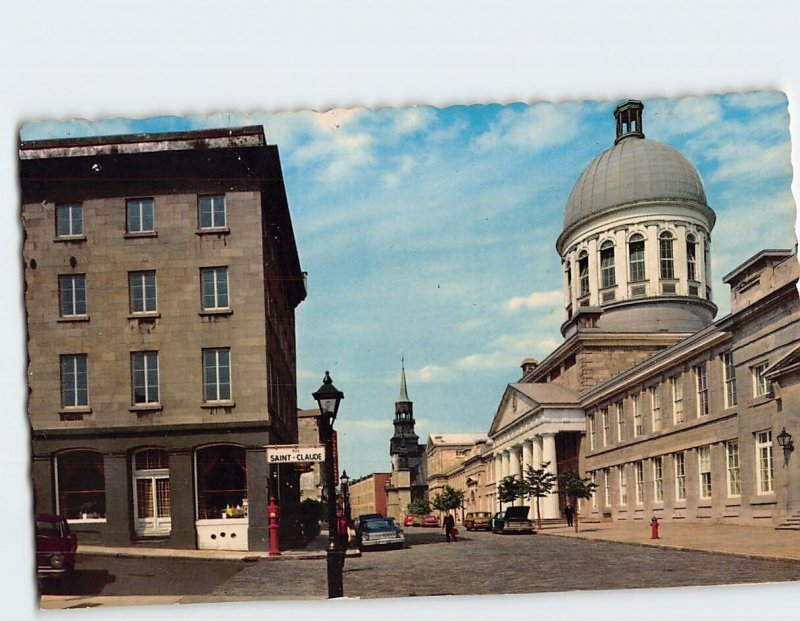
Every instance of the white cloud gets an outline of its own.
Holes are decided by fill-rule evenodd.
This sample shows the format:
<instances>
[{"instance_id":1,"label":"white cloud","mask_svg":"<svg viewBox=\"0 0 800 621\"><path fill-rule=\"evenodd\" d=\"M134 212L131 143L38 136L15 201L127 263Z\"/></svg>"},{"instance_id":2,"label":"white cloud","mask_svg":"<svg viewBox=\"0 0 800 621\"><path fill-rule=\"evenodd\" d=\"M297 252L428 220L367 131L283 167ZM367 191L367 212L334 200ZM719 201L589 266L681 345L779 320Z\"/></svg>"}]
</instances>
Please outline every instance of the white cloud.
<instances>
[{"instance_id":1,"label":"white cloud","mask_svg":"<svg viewBox=\"0 0 800 621\"><path fill-rule=\"evenodd\" d=\"M477 353L462 357L455 361L455 366L460 369L469 370L503 369L515 366L519 362L518 356L507 351L497 351L486 353Z\"/></svg>"},{"instance_id":2,"label":"white cloud","mask_svg":"<svg viewBox=\"0 0 800 621\"><path fill-rule=\"evenodd\" d=\"M504 308L509 311L513 312L523 308L530 308L528 309L559 306L563 303L563 292L560 290L552 290L545 292L534 292L527 296L519 296L511 298L504 303Z\"/></svg>"},{"instance_id":3,"label":"white cloud","mask_svg":"<svg viewBox=\"0 0 800 621\"><path fill-rule=\"evenodd\" d=\"M407 373L409 380L413 382L426 383L436 381L448 380L454 377L452 371L445 367L434 365L426 365L416 371L408 370Z\"/></svg>"},{"instance_id":4,"label":"white cloud","mask_svg":"<svg viewBox=\"0 0 800 621\"><path fill-rule=\"evenodd\" d=\"M393 115L393 131L399 134L407 134L420 131L428 127L436 119L436 114L433 108L427 107L414 107L397 111Z\"/></svg>"},{"instance_id":5,"label":"white cloud","mask_svg":"<svg viewBox=\"0 0 800 621\"><path fill-rule=\"evenodd\" d=\"M389 171L384 174L384 180L387 185L391 187L397 186L403 178L405 178L414 169L414 158L410 155L404 155L393 160L395 167L393 170Z\"/></svg>"},{"instance_id":6,"label":"white cloud","mask_svg":"<svg viewBox=\"0 0 800 621\"><path fill-rule=\"evenodd\" d=\"M474 144L479 150L487 150L512 147L531 152L535 152L567 143L573 140L578 134L580 127L576 110L577 106L570 104L555 105L547 103L543 103L521 109L506 108L501 111L489 130L475 139Z\"/></svg>"},{"instance_id":7,"label":"white cloud","mask_svg":"<svg viewBox=\"0 0 800 621\"><path fill-rule=\"evenodd\" d=\"M643 124L644 132L647 136L650 127L654 126L658 128L659 138L664 138L688 134L694 134L720 121L722 114L720 99L707 97L690 97L677 100L657 100L651 103L645 113Z\"/></svg>"},{"instance_id":8,"label":"white cloud","mask_svg":"<svg viewBox=\"0 0 800 621\"><path fill-rule=\"evenodd\" d=\"M754 142L744 143L743 142L721 144L707 151L708 156L719 161L719 165L708 180L716 183L729 180L749 182L771 178L784 175L791 175L791 165L789 149L787 143L771 144L765 144Z\"/></svg>"},{"instance_id":9,"label":"white cloud","mask_svg":"<svg viewBox=\"0 0 800 621\"><path fill-rule=\"evenodd\" d=\"M736 93L728 95L726 99L730 106L751 110L759 109L765 107L776 106L780 105L787 106L787 99L785 93L778 91L759 91L747 93Z\"/></svg>"}]
</instances>

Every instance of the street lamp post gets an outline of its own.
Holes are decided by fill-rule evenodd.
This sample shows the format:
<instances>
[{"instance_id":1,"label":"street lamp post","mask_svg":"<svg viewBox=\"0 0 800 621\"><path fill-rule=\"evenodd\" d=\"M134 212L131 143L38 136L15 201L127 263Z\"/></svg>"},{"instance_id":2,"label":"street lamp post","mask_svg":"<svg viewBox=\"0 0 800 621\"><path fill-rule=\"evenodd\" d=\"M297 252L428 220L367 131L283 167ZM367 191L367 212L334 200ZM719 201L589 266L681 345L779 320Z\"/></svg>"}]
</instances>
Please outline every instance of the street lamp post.
<instances>
[{"instance_id":1,"label":"street lamp post","mask_svg":"<svg viewBox=\"0 0 800 621\"><path fill-rule=\"evenodd\" d=\"M351 512L349 498L349 484L350 480L344 469L339 479L340 481L342 494L344 515L349 523L351 523Z\"/></svg>"},{"instance_id":2,"label":"street lamp post","mask_svg":"<svg viewBox=\"0 0 800 621\"><path fill-rule=\"evenodd\" d=\"M336 528L337 523L336 508L335 476L333 454L333 425L337 415L340 402L345 395L334 387L328 371L326 371L322 386L312 396L318 403L325 434L325 481L328 511L328 528L329 536L326 556L327 564L328 598L343 598L342 555L346 552L340 548L337 537Z\"/></svg>"}]
</instances>

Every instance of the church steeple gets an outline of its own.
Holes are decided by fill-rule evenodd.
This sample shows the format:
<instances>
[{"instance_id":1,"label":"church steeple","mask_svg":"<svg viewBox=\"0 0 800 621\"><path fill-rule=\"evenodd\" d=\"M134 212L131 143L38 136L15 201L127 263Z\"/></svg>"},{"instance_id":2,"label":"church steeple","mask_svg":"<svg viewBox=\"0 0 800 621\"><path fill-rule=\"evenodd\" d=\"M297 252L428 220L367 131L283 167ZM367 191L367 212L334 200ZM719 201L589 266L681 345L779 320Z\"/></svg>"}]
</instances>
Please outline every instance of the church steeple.
<instances>
[{"instance_id":1,"label":"church steeple","mask_svg":"<svg viewBox=\"0 0 800 621\"><path fill-rule=\"evenodd\" d=\"M395 403L394 432L390 446L390 455L405 458L411 452L417 450L418 438L414 429L415 422L413 416L413 403L409 398L404 363L404 358L401 362L401 378L399 399Z\"/></svg>"},{"instance_id":2,"label":"church steeple","mask_svg":"<svg viewBox=\"0 0 800 621\"><path fill-rule=\"evenodd\" d=\"M408 396L407 387L406 377L404 367L404 358L401 358L401 369L402 367L401 380L400 395L398 401L404 403L410 403L410 400Z\"/></svg>"}]
</instances>

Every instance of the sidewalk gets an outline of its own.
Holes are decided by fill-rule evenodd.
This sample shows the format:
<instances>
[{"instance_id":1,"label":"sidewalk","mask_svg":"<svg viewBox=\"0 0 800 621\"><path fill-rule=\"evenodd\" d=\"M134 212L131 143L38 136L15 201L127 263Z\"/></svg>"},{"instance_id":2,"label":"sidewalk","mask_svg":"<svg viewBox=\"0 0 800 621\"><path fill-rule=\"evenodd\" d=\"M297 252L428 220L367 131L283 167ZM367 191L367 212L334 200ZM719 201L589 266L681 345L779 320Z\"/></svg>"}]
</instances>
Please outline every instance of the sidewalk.
<instances>
[{"instance_id":1,"label":"sidewalk","mask_svg":"<svg viewBox=\"0 0 800 621\"><path fill-rule=\"evenodd\" d=\"M579 526L580 532L575 533L573 527L562 526L546 527L536 532L541 535L571 537L618 542L674 549L698 551L741 556L756 559L800 561L800 531L778 531L772 526L760 526L666 521L659 523L659 539L651 539L650 522L642 520L626 522L581 522Z\"/></svg>"},{"instance_id":2,"label":"sidewalk","mask_svg":"<svg viewBox=\"0 0 800 621\"><path fill-rule=\"evenodd\" d=\"M114 547L84 544L79 543L78 554L93 555L101 555L134 558L155 558L159 557L197 560L199 559L245 561L267 560L271 561L292 560L304 560L325 559L328 545L327 531L323 531L316 539L309 543L306 548L295 550L283 550L279 556L270 556L268 551L201 550L187 549L151 548L140 546ZM346 554L347 558L360 557L361 553L359 549L349 548Z\"/></svg>"}]
</instances>

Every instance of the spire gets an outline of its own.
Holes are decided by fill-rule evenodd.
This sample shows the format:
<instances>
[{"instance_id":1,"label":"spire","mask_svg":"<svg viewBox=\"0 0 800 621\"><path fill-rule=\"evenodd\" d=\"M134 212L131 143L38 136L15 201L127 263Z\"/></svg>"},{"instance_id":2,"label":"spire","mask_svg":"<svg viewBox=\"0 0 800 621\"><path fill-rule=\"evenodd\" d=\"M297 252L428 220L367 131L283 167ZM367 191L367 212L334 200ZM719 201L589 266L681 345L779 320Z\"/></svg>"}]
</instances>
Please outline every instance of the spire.
<instances>
[{"instance_id":1,"label":"spire","mask_svg":"<svg viewBox=\"0 0 800 621\"><path fill-rule=\"evenodd\" d=\"M402 369L400 394L398 402L410 402L407 391L407 387L406 378L404 367L404 358L401 358L401 367Z\"/></svg>"}]
</instances>

